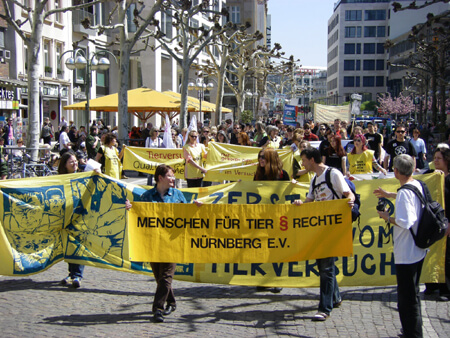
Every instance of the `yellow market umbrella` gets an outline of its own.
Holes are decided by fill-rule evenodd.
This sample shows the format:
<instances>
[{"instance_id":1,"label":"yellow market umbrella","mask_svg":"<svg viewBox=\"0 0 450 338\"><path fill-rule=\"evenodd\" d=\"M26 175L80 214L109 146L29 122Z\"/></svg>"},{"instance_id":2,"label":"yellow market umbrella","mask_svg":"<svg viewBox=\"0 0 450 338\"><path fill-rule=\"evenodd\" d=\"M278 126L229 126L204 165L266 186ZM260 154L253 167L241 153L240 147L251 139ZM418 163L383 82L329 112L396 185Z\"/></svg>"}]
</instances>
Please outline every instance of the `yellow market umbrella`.
<instances>
[{"instance_id":1,"label":"yellow market umbrella","mask_svg":"<svg viewBox=\"0 0 450 338\"><path fill-rule=\"evenodd\" d=\"M139 118L140 120L145 121L157 113L162 112L169 112L170 117L171 119L178 115L180 110L180 102L172 97L155 90L147 88L136 88L128 91L128 111ZM89 105L91 111L103 111L114 112L118 111L118 93L109 95L90 100ZM66 110L85 110L86 101L62 107ZM188 107L188 111L194 111L194 107Z\"/></svg>"},{"instance_id":2,"label":"yellow market umbrella","mask_svg":"<svg viewBox=\"0 0 450 338\"><path fill-rule=\"evenodd\" d=\"M191 111L199 111L200 109L200 102L198 99L191 96L188 96L188 110ZM212 103L202 100L202 111L205 112L215 112L216 108L216 104ZM178 103L181 99L181 95L182 94L171 91L164 91L163 93L168 95L179 100ZM232 112L232 110L228 108L222 107L222 113L228 113ZM195 109L190 109L193 108Z\"/></svg>"},{"instance_id":3,"label":"yellow market umbrella","mask_svg":"<svg viewBox=\"0 0 450 338\"><path fill-rule=\"evenodd\" d=\"M128 110L129 112L172 111L180 111L180 106L179 101L165 94L149 88L140 88L136 89L128 90ZM90 110L95 111L118 111L118 93L113 94L89 100ZM76 103L62 108L66 110L81 110L85 109L86 101Z\"/></svg>"}]
</instances>

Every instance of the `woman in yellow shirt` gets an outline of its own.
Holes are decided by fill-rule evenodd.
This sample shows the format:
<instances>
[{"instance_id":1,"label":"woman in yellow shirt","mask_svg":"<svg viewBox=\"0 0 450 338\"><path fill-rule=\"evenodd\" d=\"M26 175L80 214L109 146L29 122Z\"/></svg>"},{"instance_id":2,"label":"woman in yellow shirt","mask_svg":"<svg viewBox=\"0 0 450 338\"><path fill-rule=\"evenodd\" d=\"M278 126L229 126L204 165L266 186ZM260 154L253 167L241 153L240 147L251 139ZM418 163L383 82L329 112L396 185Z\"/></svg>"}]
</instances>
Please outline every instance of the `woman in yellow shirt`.
<instances>
[{"instance_id":1,"label":"woman in yellow shirt","mask_svg":"<svg viewBox=\"0 0 450 338\"><path fill-rule=\"evenodd\" d=\"M117 145L117 140L116 136L112 133L107 133L104 138L104 145L100 147L95 159L98 162L104 164L104 173L109 176L116 179L120 179L122 168L121 161L126 145L123 145L120 153L118 152ZM102 157L105 157L103 162Z\"/></svg>"},{"instance_id":2,"label":"woman in yellow shirt","mask_svg":"<svg viewBox=\"0 0 450 338\"><path fill-rule=\"evenodd\" d=\"M354 148L348 155L349 166L349 170L350 174L368 174L373 173L373 168L381 172L386 176L386 170L378 164L375 158L373 150L369 150L366 145L366 140L364 135L355 135L353 139L354 144Z\"/></svg>"},{"instance_id":3,"label":"woman in yellow shirt","mask_svg":"<svg viewBox=\"0 0 450 338\"><path fill-rule=\"evenodd\" d=\"M192 129L189 133L186 143L183 147L183 154L185 161L185 178L187 182L188 187L202 187L203 176L207 171L203 166L202 160L206 159L207 153L206 149L204 145L198 142L198 132Z\"/></svg>"}]
</instances>

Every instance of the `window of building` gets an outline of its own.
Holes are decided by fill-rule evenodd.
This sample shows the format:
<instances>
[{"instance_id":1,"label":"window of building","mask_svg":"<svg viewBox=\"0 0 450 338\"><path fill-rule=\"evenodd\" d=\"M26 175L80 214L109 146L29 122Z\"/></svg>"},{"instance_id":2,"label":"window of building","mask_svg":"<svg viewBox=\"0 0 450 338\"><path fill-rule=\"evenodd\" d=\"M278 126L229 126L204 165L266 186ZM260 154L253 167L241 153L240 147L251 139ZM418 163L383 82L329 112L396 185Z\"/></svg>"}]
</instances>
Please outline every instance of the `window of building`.
<instances>
[{"instance_id":1,"label":"window of building","mask_svg":"<svg viewBox=\"0 0 450 338\"><path fill-rule=\"evenodd\" d=\"M44 50L43 56L44 58L44 67L49 67L51 66L50 59L50 41L48 40L44 40L43 44Z\"/></svg>"},{"instance_id":2,"label":"window of building","mask_svg":"<svg viewBox=\"0 0 450 338\"><path fill-rule=\"evenodd\" d=\"M360 26L354 27L356 26L349 26L345 27L345 37L348 38L360 38L361 36L361 28Z\"/></svg>"},{"instance_id":3,"label":"window of building","mask_svg":"<svg viewBox=\"0 0 450 338\"><path fill-rule=\"evenodd\" d=\"M375 26L365 26L364 29L364 37L376 37L377 29L377 27Z\"/></svg>"},{"instance_id":4,"label":"window of building","mask_svg":"<svg viewBox=\"0 0 450 338\"><path fill-rule=\"evenodd\" d=\"M345 44L344 47L344 54L355 54L355 44Z\"/></svg>"},{"instance_id":5,"label":"window of building","mask_svg":"<svg viewBox=\"0 0 450 338\"><path fill-rule=\"evenodd\" d=\"M364 43L364 54L375 54L375 43Z\"/></svg>"},{"instance_id":6,"label":"window of building","mask_svg":"<svg viewBox=\"0 0 450 338\"><path fill-rule=\"evenodd\" d=\"M386 18L386 10L365 10L365 20L368 21L381 20L385 20Z\"/></svg>"},{"instance_id":7,"label":"window of building","mask_svg":"<svg viewBox=\"0 0 450 338\"><path fill-rule=\"evenodd\" d=\"M63 14L64 13L58 12L56 13L55 14L55 21L58 23L63 23L63 18L62 20ZM55 9L57 9L61 8L61 6L60 4L62 0L54 0L54 5Z\"/></svg>"},{"instance_id":8,"label":"window of building","mask_svg":"<svg viewBox=\"0 0 450 338\"><path fill-rule=\"evenodd\" d=\"M345 13L345 21L361 21L362 19L362 10L346 10Z\"/></svg>"},{"instance_id":9,"label":"window of building","mask_svg":"<svg viewBox=\"0 0 450 338\"><path fill-rule=\"evenodd\" d=\"M376 85L377 87L381 87L384 86L384 77L382 76L377 76L376 79Z\"/></svg>"},{"instance_id":10,"label":"window of building","mask_svg":"<svg viewBox=\"0 0 450 338\"><path fill-rule=\"evenodd\" d=\"M376 60L376 70L384 70L384 60Z\"/></svg>"},{"instance_id":11,"label":"window of building","mask_svg":"<svg viewBox=\"0 0 450 338\"><path fill-rule=\"evenodd\" d=\"M372 76L364 76L363 79L363 87L374 87L375 83L375 78Z\"/></svg>"},{"instance_id":12,"label":"window of building","mask_svg":"<svg viewBox=\"0 0 450 338\"><path fill-rule=\"evenodd\" d=\"M55 51L56 63L57 74L62 74L62 62L61 57L63 49L63 45L60 43L56 43Z\"/></svg>"},{"instance_id":13,"label":"window of building","mask_svg":"<svg viewBox=\"0 0 450 338\"><path fill-rule=\"evenodd\" d=\"M377 43L377 54L384 54L385 52L384 43Z\"/></svg>"},{"instance_id":14,"label":"window of building","mask_svg":"<svg viewBox=\"0 0 450 338\"><path fill-rule=\"evenodd\" d=\"M238 6L230 6L229 9L229 14L230 20L232 23L239 24L241 23L240 12L240 7Z\"/></svg>"},{"instance_id":15,"label":"window of building","mask_svg":"<svg viewBox=\"0 0 450 338\"><path fill-rule=\"evenodd\" d=\"M167 11L169 12L161 12L161 20L162 22L161 27L161 31L166 35L164 36L168 39L172 39L173 36L172 31L172 20L170 16L170 10Z\"/></svg>"},{"instance_id":16,"label":"window of building","mask_svg":"<svg viewBox=\"0 0 450 338\"><path fill-rule=\"evenodd\" d=\"M344 79L344 87L354 87L355 83L354 81L354 77L352 76L345 76Z\"/></svg>"},{"instance_id":17,"label":"window of building","mask_svg":"<svg viewBox=\"0 0 450 338\"><path fill-rule=\"evenodd\" d=\"M356 46L356 54L361 54L361 43L357 43Z\"/></svg>"},{"instance_id":18,"label":"window of building","mask_svg":"<svg viewBox=\"0 0 450 338\"><path fill-rule=\"evenodd\" d=\"M355 70L360 70L361 62L360 60L356 60Z\"/></svg>"},{"instance_id":19,"label":"window of building","mask_svg":"<svg viewBox=\"0 0 450 338\"><path fill-rule=\"evenodd\" d=\"M361 77L357 76L355 78L355 87L360 87L360 78Z\"/></svg>"},{"instance_id":20,"label":"window of building","mask_svg":"<svg viewBox=\"0 0 450 338\"><path fill-rule=\"evenodd\" d=\"M384 26L378 26L377 29L377 37L385 37L386 35L386 27Z\"/></svg>"},{"instance_id":21,"label":"window of building","mask_svg":"<svg viewBox=\"0 0 450 338\"><path fill-rule=\"evenodd\" d=\"M129 33L133 33L137 31L137 27L134 22L134 11L136 10L136 6L138 6L134 3L132 3L129 6L128 10L127 8L127 21L128 31Z\"/></svg>"},{"instance_id":22,"label":"window of building","mask_svg":"<svg viewBox=\"0 0 450 338\"><path fill-rule=\"evenodd\" d=\"M0 28L0 48L5 48L4 34L5 32L4 28Z\"/></svg>"},{"instance_id":23,"label":"window of building","mask_svg":"<svg viewBox=\"0 0 450 338\"><path fill-rule=\"evenodd\" d=\"M344 71L351 71L355 70L355 60L344 60Z\"/></svg>"},{"instance_id":24,"label":"window of building","mask_svg":"<svg viewBox=\"0 0 450 338\"><path fill-rule=\"evenodd\" d=\"M375 60L363 60L363 70L367 71L374 70L375 70Z\"/></svg>"}]
</instances>

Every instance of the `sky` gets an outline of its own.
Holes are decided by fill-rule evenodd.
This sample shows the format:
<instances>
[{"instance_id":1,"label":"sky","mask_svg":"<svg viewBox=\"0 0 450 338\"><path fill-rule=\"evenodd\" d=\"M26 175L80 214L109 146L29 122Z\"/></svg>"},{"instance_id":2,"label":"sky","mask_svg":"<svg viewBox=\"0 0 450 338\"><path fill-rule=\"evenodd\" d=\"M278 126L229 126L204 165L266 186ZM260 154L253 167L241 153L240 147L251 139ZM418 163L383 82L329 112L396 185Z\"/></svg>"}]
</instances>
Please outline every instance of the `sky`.
<instances>
[{"instance_id":1,"label":"sky","mask_svg":"<svg viewBox=\"0 0 450 338\"><path fill-rule=\"evenodd\" d=\"M300 64L304 67L312 66L327 67L327 50L328 28L328 20L333 13L334 5L338 0L268 0L268 12L271 16L272 38L271 36L272 48L275 42L280 43L286 56L294 55L295 59L300 59Z\"/></svg>"}]
</instances>

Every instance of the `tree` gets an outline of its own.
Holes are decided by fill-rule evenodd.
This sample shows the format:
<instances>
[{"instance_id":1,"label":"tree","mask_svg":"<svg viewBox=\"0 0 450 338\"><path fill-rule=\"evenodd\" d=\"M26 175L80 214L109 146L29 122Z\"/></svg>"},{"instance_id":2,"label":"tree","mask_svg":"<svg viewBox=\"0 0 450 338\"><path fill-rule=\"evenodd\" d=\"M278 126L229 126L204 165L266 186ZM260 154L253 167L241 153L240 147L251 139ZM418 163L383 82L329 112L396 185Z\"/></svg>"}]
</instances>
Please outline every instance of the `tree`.
<instances>
[{"instance_id":1,"label":"tree","mask_svg":"<svg viewBox=\"0 0 450 338\"><path fill-rule=\"evenodd\" d=\"M376 108L381 108L384 112L391 115L396 115L396 120L398 116L403 116L408 114L412 112L415 108L413 100L411 96L403 96L402 92L398 97L394 98L393 99L389 93L387 94L379 94L377 98L379 104Z\"/></svg>"},{"instance_id":2,"label":"tree","mask_svg":"<svg viewBox=\"0 0 450 338\"><path fill-rule=\"evenodd\" d=\"M394 12L406 10L411 9L416 10L424 8L432 5L438 3L449 3L450 1L450 0L434 0L424 1L426 2L420 5L417 5L415 0L410 2L407 6L403 6L400 2L395 2L392 4Z\"/></svg>"},{"instance_id":3,"label":"tree","mask_svg":"<svg viewBox=\"0 0 450 338\"><path fill-rule=\"evenodd\" d=\"M253 118L253 112L250 110L244 110L241 115L240 121L243 123L251 123Z\"/></svg>"},{"instance_id":4,"label":"tree","mask_svg":"<svg viewBox=\"0 0 450 338\"><path fill-rule=\"evenodd\" d=\"M148 8L143 2L138 10L136 7L133 13L133 21L137 28L133 35L128 33L128 13L132 2L124 0L118 0L116 5L109 15L108 21L112 22L114 15L117 15L117 24L91 26L90 22L83 22L85 27L97 30L100 35L107 30L119 29L119 41L114 43L120 46L119 73L119 89L118 120L118 133L119 139L124 140L128 137L128 132L129 128L128 123L128 85L130 58L133 54L138 53L142 49L135 49L136 45L139 41L143 41L143 49L147 48L149 38L155 35L153 31L149 34L148 26L156 26L160 23L155 19L155 14L161 10L163 4L168 2L161 0L156 0L152 7ZM145 17L141 16L145 8Z\"/></svg>"},{"instance_id":5,"label":"tree","mask_svg":"<svg viewBox=\"0 0 450 338\"><path fill-rule=\"evenodd\" d=\"M46 7L48 0L34 0L35 5L34 8L25 6L22 1L14 0L9 1L2 0L5 11L5 14L0 14L0 18L4 19L10 27L12 27L27 46L28 53L27 58L28 90L28 126L26 143L27 147L32 148L31 154L32 160L37 160L40 134L39 107L39 72L40 68L39 59L39 54L42 50L41 45L42 41L44 20L52 15L78 9L87 8L106 1L107 0L97 0L84 4L76 5L58 9L47 10ZM25 11L29 14L24 22L19 19L15 20L11 8L14 5ZM31 31L28 37L23 29L28 24Z\"/></svg>"},{"instance_id":6,"label":"tree","mask_svg":"<svg viewBox=\"0 0 450 338\"><path fill-rule=\"evenodd\" d=\"M187 106L189 75L191 68L202 50L217 36L224 33L226 29L218 23L221 17L229 13L224 9L220 12L210 9L208 0L201 1L199 5L193 6L191 0L167 1L163 2L162 12L173 20L172 24L176 27L177 33L175 37L170 40L166 39L164 34L158 26L154 38L159 42L159 46L152 46L154 50L160 47L165 49L181 68L181 87L180 128L187 127ZM212 26L206 26L198 27L192 19L198 14L209 15L208 20Z\"/></svg>"},{"instance_id":7,"label":"tree","mask_svg":"<svg viewBox=\"0 0 450 338\"><path fill-rule=\"evenodd\" d=\"M449 60L450 62L448 50L450 46L450 11L447 10L437 15L428 13L426 22L414 26L408 39L415 43L415 50L409 54L403 63L393 64L391 65L411 70L412 74L405 77L410 77L421 78L422 82L422 87L418 87L419 91L423 89L423 85L429 86L431 96L433 119L434 123L438 123L438 103L441 102L440 107L440 122L445 123L446 119L445 104L448 85L448 79L450 75ZM428 1L418 6L415 1L410 2L409 5L404 7L397 2L393 3L394 11L408 10L409 9L415 10L424 8L437 3L448 3L450 0L435 0ZM392 47L392 42L387 40L386 47L388 48ZM422 80L428 76L429 82L425 84ZM428 91L424 94L428 95Z\"/></svg>"},{"instance_id":8,"label":"tree","mask_svg":"<svg viewBox=\"0 0 450 338\"><path fill-rule=\"evenodd\" d=\"M247 49L257 41L261 39L264 36L258 31L252 34L245 33L245 30L251 26L249 24L238 26L229 22L226 28L227 30L225 34L217 35L211 42L204 47L211 59L206 61L206 65L197 66L199 69L210 75L214 75L217 79L218 86L216 100L216 114L220 117L223 103L224 89L225 81L230 88L233 88L233 83L227 76L227 71L230 61L239 54L242 49ZM218 63L213 51L214 47L219 54L220 58L220 64Z\"/></svg>"}]
</instances>

